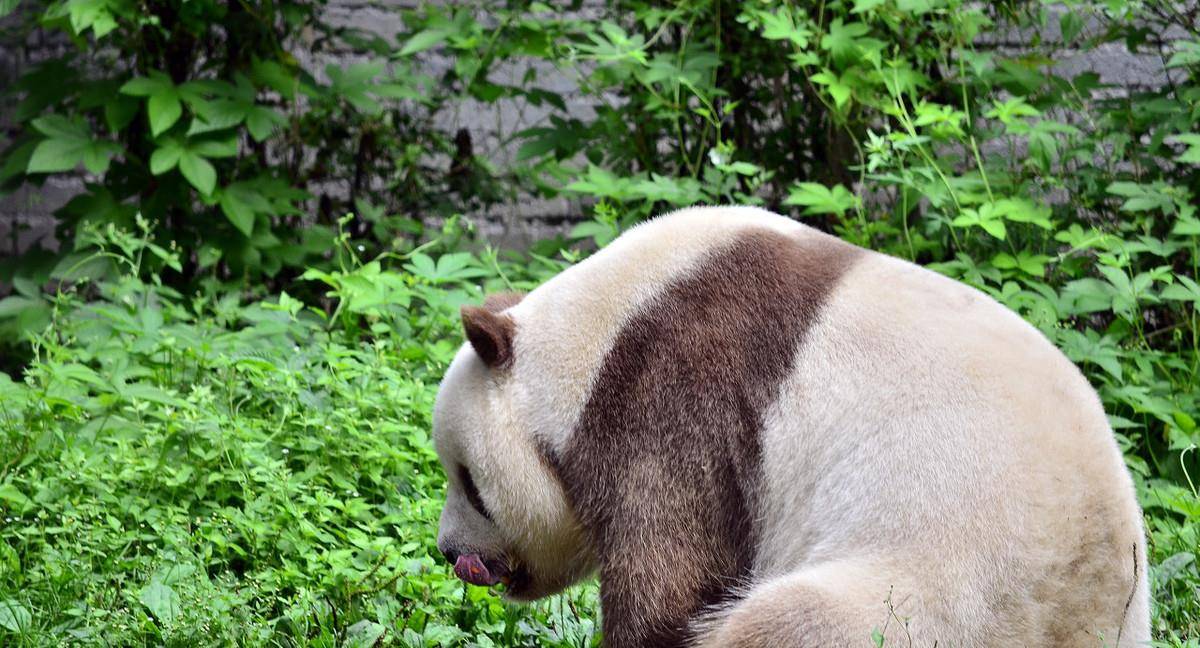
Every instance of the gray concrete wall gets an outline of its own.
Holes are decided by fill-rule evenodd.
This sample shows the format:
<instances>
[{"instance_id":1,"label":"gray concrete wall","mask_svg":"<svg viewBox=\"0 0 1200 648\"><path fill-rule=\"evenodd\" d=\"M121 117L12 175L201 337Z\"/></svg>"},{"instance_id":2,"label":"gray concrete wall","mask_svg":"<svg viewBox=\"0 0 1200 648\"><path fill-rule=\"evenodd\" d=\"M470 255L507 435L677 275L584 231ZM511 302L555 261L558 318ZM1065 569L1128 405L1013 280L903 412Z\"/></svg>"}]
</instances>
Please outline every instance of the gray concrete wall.
<instances>
[{"instance_id":1,"label":"gray concrete wall","mask_svg":"<svg viewBox=\"0 0 1200 648\"><path fill-rule=\"evenodd\" d=\"M1057 45L1058 70L1069 75L1092 70L1119 92L1163 85L1168 80L1161 56L1131 54L1122 43L1111 43L1093 51L1083 52L1076 43L1063 43L1057 28L1063 7L1050 7L1047 28L1040 33L1043 40ZM547 200L524 197L510 204L498 205L482 213L468 214L492 242L503 247L520 247L532 240L560 232L584 212L579 202L565 198ZM39 187L27 186L10 195L0 197L0 256L11 252L14 240L21 249L52 231L52 212L64 204L81 188L83 179L55 176ZM494 164L503 167L512 157L516 148L503 144L512 133L534 126L546 117L548 110L512 101L501 101L491 105L468 101L447 114L445 125L451 129L466 128L471 132L477 151ZM374 30L389 39L404 28L397 9L411 8L420 4L417 0L331 0L326 15L332 24ZM64 47L65 43L49 41L39 31L19 42L0 42L0 87L12 82L28 65ZM538 70L539 83L565 96L570 111L578 117L588 118L589 104L577 93L574 72L543 67ZM1006 52L1023 51L1035 34L1015 31L994 35L980 46ZM516 82L526 70L520 65L509 65L496 71L497 82ZM321 60L347 60L350 55L345 51L317 55ZM449 60L430 60L431 74L450 64ZM587 0L583 12L593 11L603 0ZM1179 35L1167 33L1158 36L1164 43ZM1094 23L1084 30L1096 30ZM12 26L14 16L5 21Z\"/></svg>"}]
</instances>

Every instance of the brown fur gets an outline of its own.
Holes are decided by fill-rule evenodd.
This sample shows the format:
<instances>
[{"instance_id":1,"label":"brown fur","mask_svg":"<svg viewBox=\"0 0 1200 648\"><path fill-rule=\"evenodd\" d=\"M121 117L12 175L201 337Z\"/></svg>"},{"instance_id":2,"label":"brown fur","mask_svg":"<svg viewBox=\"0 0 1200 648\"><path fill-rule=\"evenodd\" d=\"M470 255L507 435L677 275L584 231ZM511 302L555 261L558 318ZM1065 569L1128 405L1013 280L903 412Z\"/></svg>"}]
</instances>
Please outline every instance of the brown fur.
<instances>
[{"instance_id":1,"label":"brown fur","mask_svg":"<svg viewBox=\"0 0 1200 648\"><path fill-rule=\"evenodd\" d=\"M515 334L515 322L510 316L498 312L490 308L486 306L463 306L460 312L465 334L475 351L488 366L498 369L506 369L511 365L513 358L513 341Z\"/></svg>"},{"instance_id":2,"label":"brown fur","mask_svg":"<svg viewBox=\"0 0 1200 648\"><path fill-rule=\"evenodd\" d=\"M705 607L728 600L748 576L754 561L761 470L760 441L763 411L773 402L794 354L828 294L858 254L858 250L831 237L793 238L763 229L741 235L708 258L693 275L678 280L624 327L606 358L577 427L560 456L550 458L600 560L605 643L609 648L683 646L688 620Z\"/></svg>"}]
</instances>

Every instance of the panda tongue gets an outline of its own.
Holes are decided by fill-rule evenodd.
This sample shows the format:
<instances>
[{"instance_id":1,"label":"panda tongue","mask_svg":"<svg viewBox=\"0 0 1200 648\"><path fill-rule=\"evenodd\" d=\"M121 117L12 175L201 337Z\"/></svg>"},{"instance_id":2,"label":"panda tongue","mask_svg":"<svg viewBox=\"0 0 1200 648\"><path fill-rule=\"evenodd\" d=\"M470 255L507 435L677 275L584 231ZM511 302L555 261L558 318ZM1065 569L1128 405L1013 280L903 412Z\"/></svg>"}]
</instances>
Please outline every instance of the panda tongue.
<instances>
[{"instance_id":1,"label":"panda tongue","mask_svg":"<svg viewBox=\"0 0 1200 648\"><path fill-rule=\"evenodd\" d=\"M454 566L454 571L457 577L468 583L483 586L491 586L499 581L485 565L478 554L463 554L458 557Z\"/></svg>"}]
</instances>

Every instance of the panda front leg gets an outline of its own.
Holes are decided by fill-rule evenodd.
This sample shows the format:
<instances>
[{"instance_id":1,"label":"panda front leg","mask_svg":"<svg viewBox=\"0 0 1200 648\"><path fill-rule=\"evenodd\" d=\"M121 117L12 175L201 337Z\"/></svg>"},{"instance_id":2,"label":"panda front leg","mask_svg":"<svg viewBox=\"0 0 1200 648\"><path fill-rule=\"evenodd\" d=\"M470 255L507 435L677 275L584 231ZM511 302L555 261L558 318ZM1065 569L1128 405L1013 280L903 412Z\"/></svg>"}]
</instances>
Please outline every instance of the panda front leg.
<instances>
[{"instance_id":1,"label":"panda front leg","mask_svg":"<svg viewBox=\"0 0 1200 648\"><path fill-rule=\"evenodd\" d=\"M746 596L735 603L704 616L693 625L693 648L818 648L876 646L882 636L884 646L960 645L933 641L938 632L929 618L921 619L919 600L906 591L911 580L903 575L888 571L884 565L848 560L805 569L766 581L750 589Z\"/></svg>"}]
</instances>

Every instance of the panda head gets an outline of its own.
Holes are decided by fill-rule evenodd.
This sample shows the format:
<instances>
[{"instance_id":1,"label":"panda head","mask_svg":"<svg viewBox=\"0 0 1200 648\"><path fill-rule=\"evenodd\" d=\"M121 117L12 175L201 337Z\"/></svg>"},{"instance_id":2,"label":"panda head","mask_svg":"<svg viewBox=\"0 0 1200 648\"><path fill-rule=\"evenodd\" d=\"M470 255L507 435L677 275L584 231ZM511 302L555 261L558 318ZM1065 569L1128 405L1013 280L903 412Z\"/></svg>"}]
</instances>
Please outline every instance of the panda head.
<instances>
[{"instance_id":1,"label":"panda head","mask_svg":"<svg viewBox=\"0 0 1200 648\"><path fill-rule=\"evenodd\" d=\"M447 494L439 525L438 548L452 565L457 576L469 583L485 586L503 584L506 597L517 600L531 600L555 593L593 571L593 558L562 486L535 437L533 420L538 406L546 406L528 380L523 380L518 323L508 309L521 299L518 295L491 296L482 307L469 306L462 308L462 320L467 339L450 366L438 392L433 419L433 442L448 479Z\"/></svg>"}]
</instances>

